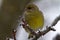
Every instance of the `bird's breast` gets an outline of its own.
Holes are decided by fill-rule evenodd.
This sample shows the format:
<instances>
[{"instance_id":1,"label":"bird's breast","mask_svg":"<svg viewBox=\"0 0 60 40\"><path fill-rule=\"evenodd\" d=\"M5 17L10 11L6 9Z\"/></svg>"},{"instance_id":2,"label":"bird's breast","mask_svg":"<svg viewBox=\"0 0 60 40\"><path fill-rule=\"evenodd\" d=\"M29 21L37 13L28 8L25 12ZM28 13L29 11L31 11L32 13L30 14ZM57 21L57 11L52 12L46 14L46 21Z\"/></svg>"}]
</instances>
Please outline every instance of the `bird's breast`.
<instances>
[{"instance_id":1,"label":"bird's breast","mask_svg":"<svg viewBox=\"0 0 60 40\"><path fill-rule=\"evenodd\" d=\"M43 24L43 18L39 16L33 16L29 15L28 18L26 15L26 21L30 27L31 28L34 30L36 30L40 28L42 28ZM29 16L30 16L30 17L29 18Z\"/></svg>"}]
</instances>

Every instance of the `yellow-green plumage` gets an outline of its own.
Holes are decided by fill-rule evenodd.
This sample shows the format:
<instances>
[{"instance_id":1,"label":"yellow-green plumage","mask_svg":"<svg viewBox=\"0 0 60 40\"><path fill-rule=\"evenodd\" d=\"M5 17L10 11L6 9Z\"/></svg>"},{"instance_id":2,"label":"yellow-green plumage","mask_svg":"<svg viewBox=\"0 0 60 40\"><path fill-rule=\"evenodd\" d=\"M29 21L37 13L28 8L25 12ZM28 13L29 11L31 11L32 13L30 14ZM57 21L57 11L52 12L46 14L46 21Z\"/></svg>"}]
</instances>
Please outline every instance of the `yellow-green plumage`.
<instances>
[{"instance_id":1,"label":"yellow-green plumage","mask_svg":"<svg viewBox=\"0 0 60 40\"><path fill-rule=\"evenodd\" d=\"M40 28L41 29L42 28L44 24L44 20L43 13L39 10L37 6L33 4L29 4L26 6L25 13L25 20L30 27L31 28L36 31L37 30Z\"/></svg>"}]
</instances>

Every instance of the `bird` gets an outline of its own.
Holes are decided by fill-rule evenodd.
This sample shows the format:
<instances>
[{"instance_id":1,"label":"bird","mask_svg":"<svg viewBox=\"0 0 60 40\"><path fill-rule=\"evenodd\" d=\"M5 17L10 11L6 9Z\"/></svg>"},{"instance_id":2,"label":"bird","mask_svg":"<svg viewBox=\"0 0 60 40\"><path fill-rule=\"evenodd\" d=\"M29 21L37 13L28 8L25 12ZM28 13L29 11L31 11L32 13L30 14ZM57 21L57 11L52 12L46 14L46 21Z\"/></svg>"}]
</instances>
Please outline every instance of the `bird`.
<instances>
[{"instance_id":1,"label":"bird","mask_svg":"<svg viewBox=\"0 0 60 40\"><path fill-rule=\"evenodd\" d=\"M18 17L21 16L23 11L26 4L30 2L30 0L21 0L23 1L19 0L3 0L2 3L2 5L0 7L0 40L6 40L6 38L10 38L11 37L13 32L12 33L13 29L16 29L18 25L19 22L17 21L21 18Z\"/></svg>"},{"instance_id":2,"label":"bird","mask_svg":"<svg viewBox=\"0 0 60 40\"><path fill-rule=\"evenodd\" d=\"M44 16L42 11L38 9L40 8L36 7L38 6L32 3L30 3L26 5L24 12L24 18L25 22L29 25L29 27L35 31L39 30L37 29L42 29L44 24ZM31 32L28 31L30 30L26 28L26 30L25 28L26 32L30 33L29 34L29 36Z\"/></svg>"}]
</instances>

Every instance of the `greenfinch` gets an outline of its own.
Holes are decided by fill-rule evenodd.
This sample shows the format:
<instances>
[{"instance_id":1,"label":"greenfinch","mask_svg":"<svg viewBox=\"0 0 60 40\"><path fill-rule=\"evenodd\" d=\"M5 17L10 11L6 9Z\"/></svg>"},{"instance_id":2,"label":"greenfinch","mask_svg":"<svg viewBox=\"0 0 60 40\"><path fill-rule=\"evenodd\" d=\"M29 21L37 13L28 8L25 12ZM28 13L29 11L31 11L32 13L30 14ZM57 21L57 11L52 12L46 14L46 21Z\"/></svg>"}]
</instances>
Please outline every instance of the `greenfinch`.
<instances>
[{"instance_id":1,"label":"greenfinch","mask_svg":"<svg viewBox=\"0 0 60 40\"><path fill-rule=\"evenodd\" d=\"M26 4L30 2L30 0L3 0L2 3L2 5L0 7L0 40L6 40L7 36L8 38L12 36L12 33L13 29L16 29L18 25L18 20L20 19L19 16L21 16L23 11Z\"/></svg>"},{"instance_id":2,"label":"greenfinch","mask_svg":"<svg viewBox=\"0 0 60 40\"><path fill-rule=\"evenodd\" d=\"M44 18L43 14L35 4L28 4L25 9L25 13L24 11L25 16L25 20L30 27L31 28L36 31L37 30L40 28L41 30L43 28L44 22Z\"/></svg>"},{"instance_id":3,"label":"greenfinch","mask_svg":"<svg viewBox=\"0 0 60 40\"><path fill-rule=\"evenodd\" d=\"M42 29L44 24L44 17L42 11L40 11L38 7L34 4L32 3L31 3L27 4L27 5L24 12L24 18L26 22L29 26L29 27L35 31L39 30L37 29ZM29 30L26 28L25 30L30 33ZM32 34L28 34L30 35Z\"/></svg>"}]
</instances>

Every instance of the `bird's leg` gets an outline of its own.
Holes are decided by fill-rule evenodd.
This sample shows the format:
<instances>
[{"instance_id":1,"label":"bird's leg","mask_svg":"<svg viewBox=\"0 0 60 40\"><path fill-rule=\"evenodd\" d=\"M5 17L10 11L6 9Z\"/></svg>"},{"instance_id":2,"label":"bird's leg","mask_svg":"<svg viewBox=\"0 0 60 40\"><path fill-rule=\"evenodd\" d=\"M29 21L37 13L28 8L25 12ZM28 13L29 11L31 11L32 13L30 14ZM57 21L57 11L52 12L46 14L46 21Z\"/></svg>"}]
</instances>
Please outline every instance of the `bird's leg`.
<instances>
[{"instance_id":1,"label":"bird's leg","mask_svg":"<svg viewBox=\"0 0 60 40\"><path fill-rule=\"evenodd\" d=\"M16 30L13 30L13 36L14 40L16 40Z\"/></svg>"}]
</instances>

